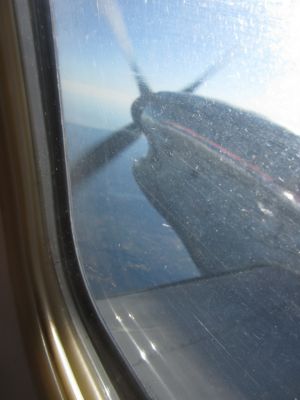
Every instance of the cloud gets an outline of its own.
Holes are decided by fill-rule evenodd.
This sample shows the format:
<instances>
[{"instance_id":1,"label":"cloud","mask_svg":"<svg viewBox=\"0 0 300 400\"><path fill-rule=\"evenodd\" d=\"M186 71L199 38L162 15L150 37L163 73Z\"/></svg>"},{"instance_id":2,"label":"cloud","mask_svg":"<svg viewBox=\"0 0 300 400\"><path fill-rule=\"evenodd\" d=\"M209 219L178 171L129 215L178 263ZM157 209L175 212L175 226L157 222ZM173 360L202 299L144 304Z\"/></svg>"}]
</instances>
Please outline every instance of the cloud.
<instances>
[{"instance_id":1,"label":"cloud","mask_svg":"<svg viewBox=\"0 0 300 400\"><path fill-rule=\"evenodd\" d=\"M62 79L61 83L64 121L74 123L80 125L110 130L116 129L130 122L131 118L130 111L132 103L137 96L135 92L125 91L123 92L98 85L94 85L66 79Z\"/></svg>"},{"instance_id":2,"label":"cloud","mask_svg":"<svg viewBox=\"0 0 300 400\"><path fill-rule=\"evenodd\" d=\"M129 107L137 96L135 92L124 92L104 87L97 85L82 83L78 81L74 81L63 79L61 82L63 95L72 95L81 97L85 97L85 101L88 99L99 102L102 104L104 103L107 105L112 105L119 108Z\"/></svg>"}]
</instances>

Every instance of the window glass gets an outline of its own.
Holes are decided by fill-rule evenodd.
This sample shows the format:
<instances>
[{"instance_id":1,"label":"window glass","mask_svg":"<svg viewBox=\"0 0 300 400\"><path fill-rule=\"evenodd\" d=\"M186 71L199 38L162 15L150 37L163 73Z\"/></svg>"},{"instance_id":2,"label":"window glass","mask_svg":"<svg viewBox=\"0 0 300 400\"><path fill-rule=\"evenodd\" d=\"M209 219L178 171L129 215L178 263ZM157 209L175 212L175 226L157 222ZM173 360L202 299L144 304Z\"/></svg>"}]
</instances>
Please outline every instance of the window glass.
<instances>
[{"instance_id":1,"label":"window glass","mask_svg":"<svg viewBox=\"0 0 300 400\"><path fill-rule=\"evenodd\" d=\"M299 232L300 210L300 58L299 35L300 4L292 1L232 0L197 1L52 0L52 6L66 146L73 228L83 276L101 320L105 322L113 340L153 399L296 399L300 394L299 330L300 326L300 239Z\"/></svg>"}]
</instances>

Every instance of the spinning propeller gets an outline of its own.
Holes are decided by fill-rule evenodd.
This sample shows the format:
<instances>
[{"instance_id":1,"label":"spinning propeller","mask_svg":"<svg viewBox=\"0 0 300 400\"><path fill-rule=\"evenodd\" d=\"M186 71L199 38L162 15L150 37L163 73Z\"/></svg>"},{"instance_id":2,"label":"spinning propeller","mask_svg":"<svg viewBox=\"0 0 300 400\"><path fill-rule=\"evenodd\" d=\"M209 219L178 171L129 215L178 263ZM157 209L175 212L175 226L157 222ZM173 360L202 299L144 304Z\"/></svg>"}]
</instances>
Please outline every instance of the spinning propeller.
<instances>
[{"instance_id":1,"label":"spinning propeller","mask_svg":"<svg viewBox=\"0 0 300 400\"><path fill-rule=\"evenodd\" d=\"M72 169L72 179L73 183L78 184L88 176L109 162L120 153L140 136L142 132L142 127L137 122L133 111L133 122L125 127L113 133L106 139L94 147L79 160ZM123 17L117 2L114 0L97 0L97 4L98 12L104 15L131 70L140 94L138 104L145 105L150 98L155 100L155 94L151 90L135 59L133 48ZM181 91L184 93L192 93L216 73L224 64L224 56L222 59L208 68L204 73L188 86Z\"/></svg>"}]
</instances>

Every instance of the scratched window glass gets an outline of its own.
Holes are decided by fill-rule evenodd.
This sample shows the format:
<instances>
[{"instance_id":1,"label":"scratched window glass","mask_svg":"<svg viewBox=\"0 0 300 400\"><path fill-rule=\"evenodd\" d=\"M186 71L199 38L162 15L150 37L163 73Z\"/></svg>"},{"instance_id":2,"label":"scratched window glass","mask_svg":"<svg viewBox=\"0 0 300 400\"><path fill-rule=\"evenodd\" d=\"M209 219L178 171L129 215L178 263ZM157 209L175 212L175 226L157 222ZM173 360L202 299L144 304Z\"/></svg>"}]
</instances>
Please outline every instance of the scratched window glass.
<instances>
[{"instance_id":1,"label":"scratched window glass","mask_svg":"<svg viewBox=\"0 0 300 400\"><path fill-rule=\"evenodd\" d=\"M151 399L300 399L300 182L300 3L284 0L212 0L147 0L52 0L52 8L66 147L66 156L70 179L70 196L73 230L83 277L99 315L109 331L112 339Z\"/></svg>"}]
</instances>

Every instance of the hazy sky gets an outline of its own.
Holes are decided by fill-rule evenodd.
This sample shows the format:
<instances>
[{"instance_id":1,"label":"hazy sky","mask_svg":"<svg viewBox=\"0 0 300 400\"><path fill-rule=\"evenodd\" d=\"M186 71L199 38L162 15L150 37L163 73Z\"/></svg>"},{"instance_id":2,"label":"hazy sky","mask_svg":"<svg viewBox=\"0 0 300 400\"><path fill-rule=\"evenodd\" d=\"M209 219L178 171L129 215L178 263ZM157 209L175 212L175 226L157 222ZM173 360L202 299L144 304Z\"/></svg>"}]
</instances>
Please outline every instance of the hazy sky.
<instances>
[{"instance_id":1,"label":"hazy sky","mask_svg":"<svg viewBox=\"0 0 300 400\"><path fill-rule=\"evenodd\" d=\"M155 0L120 0L118 4L132 43L136 59L148 82L153 90L178 90L192 81L213 63L224 57L226 61L217 74L198 90L197 94L222 99L238 106L259 112L300 133L300 41L300 2L295 1L231 0ZM84 125L109 129L115 129L130 121L130 106L138 93L125 57L103 11L103 0L52 0L65 120Z\"/></svg>"}]
</instances>

